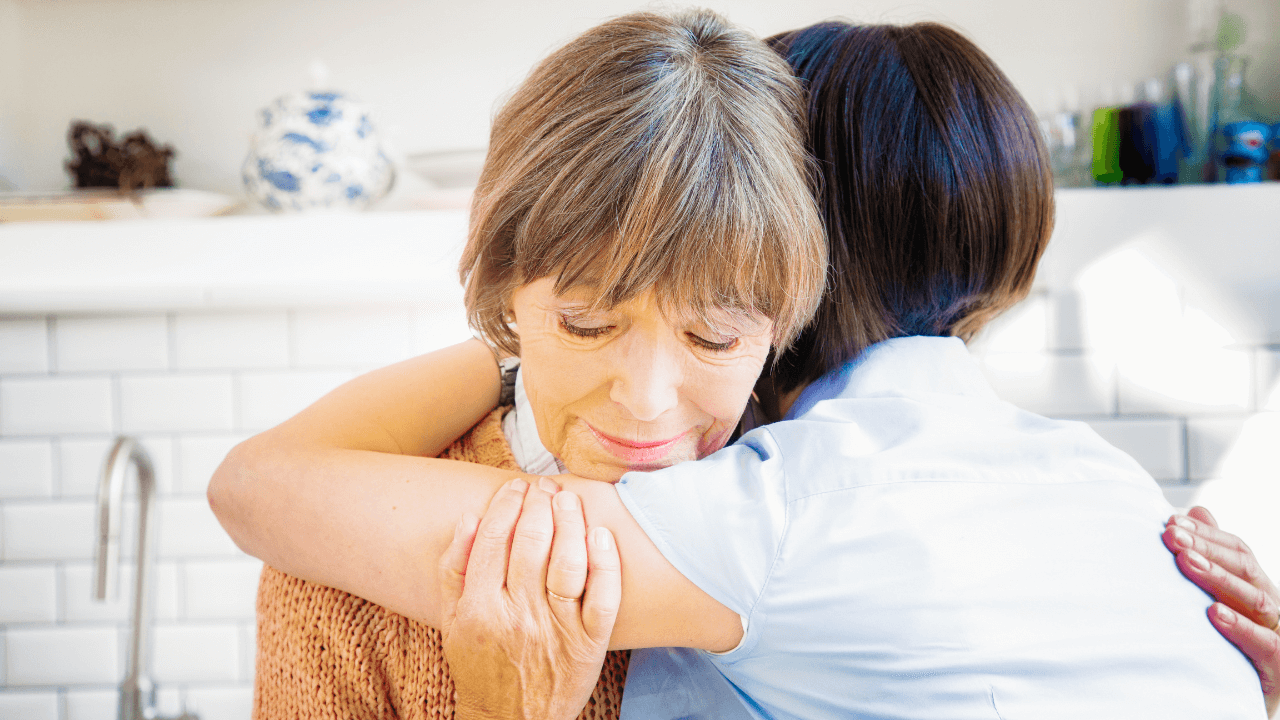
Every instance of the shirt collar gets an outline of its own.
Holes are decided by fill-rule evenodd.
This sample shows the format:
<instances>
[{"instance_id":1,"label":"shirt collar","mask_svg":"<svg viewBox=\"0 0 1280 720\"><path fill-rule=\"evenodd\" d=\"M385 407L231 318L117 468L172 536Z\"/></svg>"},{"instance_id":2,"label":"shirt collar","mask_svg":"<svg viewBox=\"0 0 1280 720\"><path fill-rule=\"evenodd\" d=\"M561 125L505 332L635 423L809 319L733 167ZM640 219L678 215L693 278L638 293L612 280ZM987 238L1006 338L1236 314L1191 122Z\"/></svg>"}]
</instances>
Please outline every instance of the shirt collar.
<instances>
[{"instance_id":1,"label":"shirt collar","mask_svg":"<svg viewBox=\"0 0 1280 720\"><path fill-rule=\"evenodd\" d=\"M816 380L803 390L786 415L785 420L796 419L807 413L820 402L838 398L856 398L932 394L965 395L996 399L977 362L960 339L951 337L909 336L889 339L868 347L856 358Z\"/></svg>"},{"instance_id":2,"label":"shirt collar","mask_svg":"<svg viewBox=\"0 0 1280 720\"><path fill-rule=\"evenodd\" d=\"M565 469L540 441L534 414L524 389L522 370L518 370L516 375L514 387L514 408L507 414L511 421L504 420L503 429L517 463L525 473L541 475L553 475L565 473Z\"/></svg>"}]
</instances>

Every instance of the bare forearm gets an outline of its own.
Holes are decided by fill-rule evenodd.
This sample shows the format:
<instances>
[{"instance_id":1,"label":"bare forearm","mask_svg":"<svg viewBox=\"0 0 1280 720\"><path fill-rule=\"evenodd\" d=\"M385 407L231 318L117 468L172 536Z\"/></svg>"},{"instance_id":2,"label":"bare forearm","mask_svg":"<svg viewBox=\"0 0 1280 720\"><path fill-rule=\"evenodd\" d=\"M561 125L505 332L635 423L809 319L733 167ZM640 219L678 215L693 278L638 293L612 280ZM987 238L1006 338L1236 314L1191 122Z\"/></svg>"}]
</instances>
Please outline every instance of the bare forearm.
<instances>
[{"instance_id":1,"label":"bare forearm","mask_svg":"<svg viewBox=\"0 0 1280 720\"><path fill-rule=\"evenodd\" d=\"M519 474L475 464L431 458L480 419L498 400L497 364L483 347L466 344L368 374L343 386L288 421L235 447L215 473L208 491L211 507L231 537L244 551L291 575L350 592L404 615L439 628L438 563L464 513L482 516L497 489ZM742 632L736 615L700 591L669 564L628 513L611 484L561 476L581 498L588 521L611 529L622 558L624 599L612 642L613 648L676 645L721 650L734 646Z\"/></svg>"},{"instance_id":2,"label":"bare forearm","mask_svg":"<svg viewBox=\"0 0 1280 720\"><path fill-rule=\"evenodd\" d=\"M435 561L462 512L482 513L495 486L514 475L489 468L431 459L488 413L497 402L499 383L496 361L483 345L470 341L363 375L341 386L284 423L235 447L215 473L207 490L210 503L224 528L243 550L294 576L346 590L418 619L434 619Z\"/></svg>"},{"instance_id":3,"label":"bare forearm","mask_svg":"<svg viewBox=\"0 0 1280 720\"><path fill-rule=\"evenodd\" d=\"M482 517L495 493L512 477L537 478L477 464L358 451L310 448L284 449L251 439L234 450L224 463L217 493L211 485L210 500L224 527L242 549L289 574L346 591L438 628L440 622L439 561L464 513ZM668 563L628 513L611 484L560 475L555 479L580 495L588 524L611 529L623 566L623 600L610 645L614 649L651 646L689 646L717 650L731 649L742 635L737 615L702 593Z\"/></svg>"},{"instance_id":4,"label":"bare forearm","mask_svg":"<svg viewBox=\"0 0 1280 720\"><path fill-rule=\"evenodd\" d=\"M354 594L438 628L437 564L463 514L482 515L497 488L517 474L481 465L374 452L321 448L285 448L249 441L236 448L224 463L222 482L210 489L210 502L225 529L241 549L286 573Z\"/></svg>"}]
</instances>

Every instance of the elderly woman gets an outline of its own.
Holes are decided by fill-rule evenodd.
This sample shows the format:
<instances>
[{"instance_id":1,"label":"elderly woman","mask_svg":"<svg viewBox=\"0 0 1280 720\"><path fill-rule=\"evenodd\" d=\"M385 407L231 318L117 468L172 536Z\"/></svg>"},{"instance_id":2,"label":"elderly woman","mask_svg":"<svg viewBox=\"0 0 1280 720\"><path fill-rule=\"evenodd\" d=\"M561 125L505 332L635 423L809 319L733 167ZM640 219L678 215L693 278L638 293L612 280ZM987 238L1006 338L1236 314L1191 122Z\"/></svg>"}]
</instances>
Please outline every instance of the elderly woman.
<instances>
[{"instance_id":1,"label":"elderly woman","mask_svg":"<svg viewBox=\"0 0 1280 720\"><path fill-rule=\"evenodd\" d=\"M1005 78L970 43L937 26L863 29L826 25L782 41L813 93L813 148L828 175L824 205L833 243L834 286L808 345L776 373L787 418L704 461L625 477L616 488L565 478L592 524L611 528L623 560L622 602L612 638L615 647L682 646L708 652L650 651L634 656L626 694L633 716L990 716L1005 715L1260 716L1263 704L1248 666L1197 617L1200 600L1151 546L1166 509L1156 488L1135 466L1081 427L1033 417L996 401L953 335L966 336L1024 294L1049 229L1052 201L1033 122ZM718 432L704 407L680 394L690 372L674 349L749 347L750 331L707 337L670 321L653 293L606 299L590 271L584 284L524 276L509 304L520 343L528 413L517 406L514 434L523 439L532 414L536 439L571 470L604 477L702 455ZM276 481L231 490L231 502L292 500L301 519L271 507L237 536L242 543L266 536L274 512L294 538L335 526L344 537L312 537L327 548L417 556L418 583L430 586L421 547L442 548L438 532L417 549L382 533L370 540L349 532L327 503L351 505L361 527L401 511L359 506L358 483L377 479L349 463L336 483L317 463L325 451L302 433L230 460L233 470L263 478L278 466L284 481L320 478L338 497L319 502ZM577 603L578 587L555 586L556 568L517 577L505 572L467 575L465 592L505 579L513 596L546 604L554 615ZM426 593L385 591L392 582L345 568L309 566L305 551L266 540L266 559L343 580L356 592L377 592L409 609ZM422 495L380 485L417 520L433 523L443 497L470 502L464 474L487 480L478 470L456 468L457 481L433 476ZM493 503L497 511L526 503L521 519L551 516L547 492L508 486ZM513 541L510 567L529 568L517 555L546 557L530 550L529 535ZM369 384L370 397L387 402L388 387ZM461 365L465 347L435 365Z\"/></svg>"},{"instance_id":2,"label":"elderly woman","mask_svg":"<svg viewBox=\"0 0 1280 720\"><path fill-rule=\"evenodd\" d=\"M557 472L556 460L536 451L541 433L560 461L580 476L613 482L632 466L655 467L710 454L728 441L771 349L783 350L812 316L824 282L825 246L803 147L803 95L784 61L759 41L704 11L674 16L631 14L588 31L540 63L499 112L474 203L464 266L469 318L494 346L524 358L519 395L537 431L504 429L492 354L479 342L416 359L358 379L231 453L210 484L209 499L240 547L268 561L260 587L256 713L257 717L431 716L451 713L452 697L435 630L441 623L434 567L463 513L480 514L514 471ZM667 599L690 585L673 572L638 595L632 583L622 625L638 644L703 644L684 616L715 605L709 597L692 597L675 613L663 613ZM434 459L456 436L436 431L460 418L460 430L482 421L446 456L491 466ZM608 669L616 681L596 703L615 712L626 656L614 657ZM430 381L443 377L477 391L466 400L446 402ZM609 329L595 323L603 311L616 321Z\"/></svg>"}]
</instances>

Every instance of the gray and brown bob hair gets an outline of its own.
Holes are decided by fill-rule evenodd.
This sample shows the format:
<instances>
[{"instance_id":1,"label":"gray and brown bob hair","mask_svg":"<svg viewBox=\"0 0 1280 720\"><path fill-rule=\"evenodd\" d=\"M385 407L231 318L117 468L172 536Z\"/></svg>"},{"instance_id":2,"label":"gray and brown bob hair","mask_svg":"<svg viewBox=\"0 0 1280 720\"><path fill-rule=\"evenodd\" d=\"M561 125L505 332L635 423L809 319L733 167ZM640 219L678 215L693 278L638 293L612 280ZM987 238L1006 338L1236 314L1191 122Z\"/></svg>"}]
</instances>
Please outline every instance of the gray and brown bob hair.
<instances>
[{"instance_id":1,"label":"gray and brown bob hair","mask_svg":"<svg viewBox=\"0 0 1280 720\"><path fill-rule=\"evenodd\" d=\"M499 352L519 354L519 340L507 322L512 293L521 285L545 277L557 277L556 292L583 286L596 294L596 307L607 308L654 288L666 313L710 323L712 310L764 315L774 321L774 346L784 349L812 316L823 289L827 248L815 204L804 146L803 94L784 61L755 38L704 10L671 16L639 13L619 17L587 31L540 63L500 110L493 124L488 155L473 201L467 245L460 265L469 322Z\"/></svg>"}]
</instances>

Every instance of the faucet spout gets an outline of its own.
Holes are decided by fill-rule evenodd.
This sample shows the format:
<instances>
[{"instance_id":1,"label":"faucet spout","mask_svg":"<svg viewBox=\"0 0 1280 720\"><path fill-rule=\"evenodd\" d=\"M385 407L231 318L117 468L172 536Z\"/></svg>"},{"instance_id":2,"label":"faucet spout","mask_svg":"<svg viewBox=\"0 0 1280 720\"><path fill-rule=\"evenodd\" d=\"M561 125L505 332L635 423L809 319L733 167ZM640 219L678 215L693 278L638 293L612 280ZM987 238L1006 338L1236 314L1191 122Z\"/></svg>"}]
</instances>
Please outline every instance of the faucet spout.
<instances>
[{"instance_id":1,"label":"faucet spout","mask_svg":"<svg viewBox=\"0 0 1280 720\"><path fill-rule=\"evenodd\" d=\"M149 676L150 658L151 595L150 570L154 562L154 543L151 530L154 504L155 479L153 466L147 452L131 437L118 437L107 455L99 484L97 512L97 539L94 590L95 598L101 601L118 594L118 586L123 500L128 467L135 467L138 486L138 527L135 572L133 579L130 644L126 672L120 688L119 720L161 720L155 709L154 687ZM183 717L195 718L185 713Z\"/></svg>"}]
</instances>

